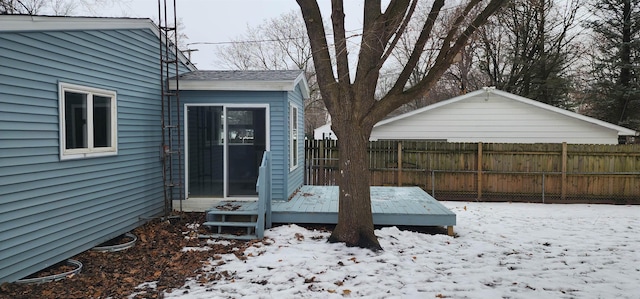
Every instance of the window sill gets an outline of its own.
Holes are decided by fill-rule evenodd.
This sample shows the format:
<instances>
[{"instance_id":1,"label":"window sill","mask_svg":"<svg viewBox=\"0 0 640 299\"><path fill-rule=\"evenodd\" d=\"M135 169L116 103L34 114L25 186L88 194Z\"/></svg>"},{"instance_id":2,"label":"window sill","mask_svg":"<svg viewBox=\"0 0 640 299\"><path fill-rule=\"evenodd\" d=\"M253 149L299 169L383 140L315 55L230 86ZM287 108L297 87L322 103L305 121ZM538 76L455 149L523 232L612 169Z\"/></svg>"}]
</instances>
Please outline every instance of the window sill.
<instances>
[{"instance_id":1,"label":"window sill","mask_svg":"<svg viewBox=\"0 0 640 299\"><path fill-rule=\"evenodd\" d=\"M118 154L117 151L109 151L107 152L97 152L75 153L70 153L64 154L64 153L60 155L60 160L74 160L81 159L96 158L110 156L115 156Z\"/></svg>"}]
</instances>

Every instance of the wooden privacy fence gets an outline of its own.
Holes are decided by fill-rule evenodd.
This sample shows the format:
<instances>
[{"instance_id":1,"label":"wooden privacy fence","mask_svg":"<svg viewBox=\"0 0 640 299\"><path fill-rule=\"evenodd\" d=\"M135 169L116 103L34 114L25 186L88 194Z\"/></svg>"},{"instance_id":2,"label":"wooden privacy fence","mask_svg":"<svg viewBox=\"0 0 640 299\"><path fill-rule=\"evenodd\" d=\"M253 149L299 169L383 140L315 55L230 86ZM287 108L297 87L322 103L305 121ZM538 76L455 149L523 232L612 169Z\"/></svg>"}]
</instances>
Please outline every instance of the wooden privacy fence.
<instances>
[{"instance_id":1,"label":"wooden privacy fence","mask_svg":"<svg viewBox=\"0 0 640 299\"><path fill-rule=\"evenodd\" d=\"M369 144L369 166L371 173L371 186L419 186L440 200L520 201L600 203L631 203L640 204L640 144L622 145L546 144L504 144L458 143L415 141L376 141ZM335 185L339 153L337 140L307 140L305 144L306 158L305 180L308 185Z\"/></svg>"}]
</instances>

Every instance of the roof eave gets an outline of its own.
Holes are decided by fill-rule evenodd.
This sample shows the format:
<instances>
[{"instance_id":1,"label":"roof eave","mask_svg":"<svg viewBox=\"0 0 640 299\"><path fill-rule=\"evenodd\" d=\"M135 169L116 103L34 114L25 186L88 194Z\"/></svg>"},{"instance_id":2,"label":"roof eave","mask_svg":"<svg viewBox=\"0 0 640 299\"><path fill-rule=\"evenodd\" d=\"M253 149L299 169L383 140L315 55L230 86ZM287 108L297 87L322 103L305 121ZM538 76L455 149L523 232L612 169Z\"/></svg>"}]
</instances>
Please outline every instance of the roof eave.
<instances>
[{"instance_id":1,"label":"roof eave","mask_svg":"<svg viewBox=\"0 0 640 299\"><path fill-rule=\"evenodd\" d=\"M244 80L181 80L178 82L180 90L187 90L202 91L206 90L213 91L219 90L230 91L293 91L295 88L295 84L288 80L284 81L266 81ZM170 80L169 87L172 91L176 89L176 84L175 80Z\"/></svg>"},{"instance_id":2,"label":"roof eave","mask_svg":"<svg viewBox=\"0 0 640 299\"><path fill-rule=\"evenodd\" d=\"M480 94L486 90L479 90L462 95L446 100L435 103L412 111L390 118L381 121L375 124L374 127L380 126L400 120L423 112L435 109L440 107L472 97Z\"/></svg>"},{"instance_id":3,"label":"roof eave","mask_svg":"<svg viewBox=\"0 0 640 299\"><path fill-rule=\"evenodd\" d=\"M299 86L304 99L309 99L309 89L304 72L301 72L295 79L265 80L246 80L212 79L180 79L178 83L174 80L169 80L169 88L174 91L179 83L179 90L210 91L295 91L297 86Z\"/></svg>"},{"instance_id":4,"label":"roof eave","mask_svg":"<svg viewBox=\"0 0 640 299\"><path fill-rule=\"evenodd\" d=\"M499 90L492 90L494 93L528 104L535 106L539 108L554 112L599 126L607 128L616 131L619 136L635 136L639 133L634 130L610 123L591 117L560 108L553 106L537 101L520 96L510 93Z\"/></svg>"},{"instance_id":5,"label":"roof eave","mask_svg":"<svg viewBox=\"0 0 640 299\"><path fill-rule=\"evenodd\" d=\"M310 97L310 91L306 77L304 72L301 72L300 74L293 83L293 87L294 89L296 85L300 84L301 89L303 98L305 99L309 99Z\"/></svg>"},{"instance_id":6,"label":"roof eave","mask_svg":"<svg viewBox=\"0 0 640 299\"><path fill-rule=\"evenodd\" d=\"M40 16L17 15L7 15L0 18L0 31L46 31L69 30L89 30L122 29L142 29L146 28L153 29L155 26L151 20L146 18L109 18L87 17Z\"/></svg>"}]
</instances>

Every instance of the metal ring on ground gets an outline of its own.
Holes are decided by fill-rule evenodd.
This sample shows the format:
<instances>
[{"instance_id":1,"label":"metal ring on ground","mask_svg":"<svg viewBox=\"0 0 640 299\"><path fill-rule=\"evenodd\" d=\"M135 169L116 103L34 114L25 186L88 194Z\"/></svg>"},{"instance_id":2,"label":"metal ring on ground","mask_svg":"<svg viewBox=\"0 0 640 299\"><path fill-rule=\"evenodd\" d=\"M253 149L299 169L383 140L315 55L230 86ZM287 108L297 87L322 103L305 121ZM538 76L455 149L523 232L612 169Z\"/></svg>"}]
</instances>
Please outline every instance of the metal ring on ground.
<instances>
[{"instance_id":1,"label":"metal ring on ground","mask_svg":"<svg viewBox=\"0 0 640 299\"><path fill-rule=\"evenodd\" d=\"M94 247L91 249L92 251L107 252L115 252L125 250L134 246L137 241L138 237L131 233L125 233L124 236L132 239L131 241L121 244L112 245L108 246L98 246Z\"/></svg>"},{"instance_id":2,"label":"metal ring on ground","mask_svg":"<svg viewBox=\"0 0 640 299\"><path fill-rule=\"evenodd\" d=\"M72 266L77 267L73 270L62 273L41 277L26 279L21 279L16 281L15 283L22 284L37 284L61 280L66 278L71 277L77 274L81 271L83 264L79 261L71 259L66 260L66 264Z\"/></svg>"}]
</instances>

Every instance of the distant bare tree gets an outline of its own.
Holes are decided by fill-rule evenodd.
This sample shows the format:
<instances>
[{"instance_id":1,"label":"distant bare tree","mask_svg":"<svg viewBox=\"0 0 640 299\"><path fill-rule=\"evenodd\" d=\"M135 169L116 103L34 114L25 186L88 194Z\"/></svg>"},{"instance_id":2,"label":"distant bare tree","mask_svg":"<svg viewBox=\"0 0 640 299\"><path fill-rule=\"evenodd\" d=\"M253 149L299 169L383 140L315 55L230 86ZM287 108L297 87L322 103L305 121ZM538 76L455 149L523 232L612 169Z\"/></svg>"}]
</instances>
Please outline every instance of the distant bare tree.
<instances>
[{"instance_id":1,"label":"distant bare tree","mask_svg":"<svg viewBox=\"0 0 640 299\"><path fill-rule=\"evenodd\" d=\"M579 0L560 1L554 0L512 0L500 13L496 14L481 31L481 56L480 66L487 79L487 85L493 85L500 89L562 108L569 108L573 105L569 97L572 87L571 68L580 57L579 47L575 41L579 35L578 24L576 17L580 5Z\"/></svg>"},{"instance_id":2,"label":"distant bare tree","mask_svg":"<svg viewBox=\"0 0 640 299\"><path fill-rule=\"evenodd\" d=\"M16 14L39 15L44 15L65 16L74 15L78 9L84 9L91 15L100 15L99 10L102 7L112 5L120 1L118 0L111 1L105 0L0 0L0 14Z\"/></svg>"},{"instance_id":3,"label":"distant bare tree","mask_svg":"<svg viewBox=\"0 0 640 299\"><path fill-rule=\"evenodd\" d=\"M221 63L228 68L244 70L300 69L304 71L310 90L310 97L305 103L305 132L313 135L313 129L325 124L327 116L324 104L321 100L312 59L311 47L305 29L305 25L298 13L292 11L268 20L255 27L248 27L246 33L233 39L231 43L218 49L217 56Z\"/></svg>"},{"instance_id":4,"label":"distant bare tree","mask_svg":"<svg viewBox=\"0 0 640 299\"><path fill-rule=\"evenodd\" d=\"M449 68L432 88L429 92L414 99L392 112L388 116L393 116L411 111L479 88L483 86L482 73L474 66L478 63L477 52L477 39L474 35L456 56ZM416 68L412 72L408 81L408 86L413 86L425 77L437 58L438 51L450 25L461 12L462 7L454 7L441 11L442 22L434 24L433 33L425 45L424 50L419 60ZM412 46L418 38L421 31L421 25L429 16L427 2L418 2L415 19L411 20L407 26L406 33L402 35L392 55L396 62L387 68L386 72L396 75L410 57L413 50ZM381 76L379 95L385 93L393 84L394 75Z\"/></svg>"}]
</instances>

